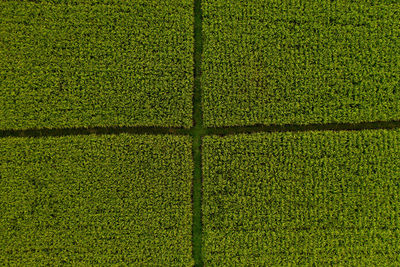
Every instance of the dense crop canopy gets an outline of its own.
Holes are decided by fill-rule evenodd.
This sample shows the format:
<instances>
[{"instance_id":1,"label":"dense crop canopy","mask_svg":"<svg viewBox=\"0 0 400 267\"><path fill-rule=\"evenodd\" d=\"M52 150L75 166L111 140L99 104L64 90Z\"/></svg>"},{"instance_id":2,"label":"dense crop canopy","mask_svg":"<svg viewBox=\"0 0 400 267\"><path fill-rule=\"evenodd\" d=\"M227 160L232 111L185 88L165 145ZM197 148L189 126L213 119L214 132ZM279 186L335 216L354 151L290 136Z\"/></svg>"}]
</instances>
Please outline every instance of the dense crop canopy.
<instances>
[{"instance_id":1,"label":"dense crop canopy","mask_svg":"<svg viewBox=\"0 0 400 267\"><path fill-rule=\"evenodd\" d=\"M400 1L386 0L361 0L357 1L339 0L304 1L296 0L203 0L203 11L204 50L202 69L203 107L205 124L209 126L228 126L237 125L307 123L382 121L400 119Z\"/></svg>"},{"instance_id":2,"label":"dense crop canopy","mask_svg":"<svg viewBox=\"0 0 400 267\"><path fill-rule=\"evenodd\" d=\"M192 266L191 229L192 229L191 184L193 165L191 158L191 142L189 137L179 136L132 136L128 135L112 136L83 136L40 138L0 138L0 266L58 266L63 263L75 266L109 266L113 264L135 266Z\"/></svg>"},{"instance_id":3,"label":"dense crop canopy","mask_svg":"<svg viewBox=\"0 0 400 267\"><path fill-rule=\"evenodd\" d=\"M82 0L36 1L7 1L0 1L0 129L53 128L120 125L139 126L179 126L190 127L192 123L193 54L193 0L170 0L166 1L150 0L119 1L115 0L97 1Z\"/></svg>"},{"instance_id":4,"label":"dense crop canopy","mask_svg":"<svg viewBox=\"0 0 400 267\"><path fill-rule=\"evenodd\" d=\"M284 133L241 135L225 137L205 137L203 149L203 227L205 264L211 266L328 266L332 265L349 266L396 266L400 264L400 164L400 131L380 131Z\"/></svg>"}]
</instances>

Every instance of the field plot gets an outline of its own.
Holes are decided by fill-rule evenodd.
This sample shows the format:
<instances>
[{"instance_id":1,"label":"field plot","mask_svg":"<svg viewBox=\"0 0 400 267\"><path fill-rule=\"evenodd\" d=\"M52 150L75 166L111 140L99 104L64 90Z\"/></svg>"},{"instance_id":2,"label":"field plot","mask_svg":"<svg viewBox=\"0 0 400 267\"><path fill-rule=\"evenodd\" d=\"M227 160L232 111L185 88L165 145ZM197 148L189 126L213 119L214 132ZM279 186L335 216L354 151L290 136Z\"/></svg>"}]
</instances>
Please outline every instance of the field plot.
<instances>
[{"instance_id":1,"label":"field plot","mask_svg":"<svg viewBox=\"0 0 400 267\"><path fill-rule=\"evenodd\" d=\"M352 266L392 266L400 264L400 198L400 131L379 131L284 133L242 135L223 137L205 137L203 148L203 228L205 264L212 266L226 265L231 266L286 266L290 265L313 266L339 265Z\"/></svg>"},{"instance_id":2,"label":"field plot","mask_svg":"<svg viewBox=\"0 0 400 267\"><path fill-rule=\"evenodd\" d=\"M13 1L9 0L0 2L0 129L54 128L121 125L136 126L179 126L190 127L192 123L193 55L193 0L176 0L162 1L150 0L121 1L113 0L99 1L77 0L51 1Z\"/></svg>"},{"instance_id":3,"label":"field plot","mask_svg":"<svg viewBox=\"0 0 400 267\"><path fill-rule=\"evenodd\" d=\"M204 51L202 65L202 78L204 121L207 126L222 126L268 124L298 124L340 122L388 121L400 119L400 1L390 1L386 0L368 1L327 0L315 1L267 0L263 1L219 0L204 0L202 5L203 11L203 41Z\"/></svg>"},{"instance_id":4,"label":"field plot","mask_svg":"<svg viewBox=\"0 0 400 267\"><path fill-rule=\"evenodd\" d=\"M157 136L106 135L102 136L88 136L33 138L0 138L0 264L4 266L11 265L33 266L69 264L82 266L124 264L139 266L147 265L158 266L192 266L191 228L192 224L191 184L193 169L190 138L182 136Z\"/></svg>"}]
</instances>

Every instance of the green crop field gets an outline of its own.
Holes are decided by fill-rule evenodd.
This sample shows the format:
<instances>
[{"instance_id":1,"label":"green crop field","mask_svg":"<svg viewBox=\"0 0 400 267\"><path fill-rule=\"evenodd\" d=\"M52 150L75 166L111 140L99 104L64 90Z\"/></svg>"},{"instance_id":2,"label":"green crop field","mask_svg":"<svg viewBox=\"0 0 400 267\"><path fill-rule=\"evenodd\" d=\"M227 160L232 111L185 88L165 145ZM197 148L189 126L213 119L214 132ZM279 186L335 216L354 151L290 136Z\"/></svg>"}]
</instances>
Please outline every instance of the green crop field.
<instances>
[{"instance_id":1,"label":"green crop field","mask_svg":"<svg viewBox=\"0 0 400 267\"><path fill-rule=\"evenodd\" d=\"M0 3L0 129L57 128L95 126L174 126L190 127L192 123L193 51L193 2L189 0L171 0L167 1L145 0L128 1L124 0L81 0L27 1L5 0Z\"/></svg>"},{"instance_id":2,"label":"green crop field","mask_svg":"<svg viewBox=\"0 0 400 267\"><path fill-rule=\"evenodd\" d=\"M106 266L126 264L137 266L191 266L193 262L191 245L192 217L191 192L193 165L191 157L191 139L185 136L118 135L33 138L0 138L0 266L38 266L67 264L74 266Z\"/></svg>"},{"instance_id":3,"label":"green crop field","mask_svg":"<svg viewBox=\"0 0 400 267\"><path fill-rule=\"evenodd\" d=\"M400 164L400 131L379 131L283 133L240 135L225 137L208 136L204 139L203 152L203 225L205 265L210 266L394 266L400 265Z\"/></svg>"},{"instance_id":4,"label":"green crop field","mask_svg":"<svg viewBox=\"0 0 400 267\"><path fill-rule=\"evenodd\" d=\"M87 0L0 0L0 266L318 266L400 266L400 0Z\"/></svg>"},{"instance_id":5,"label":"green crop field","mask_svg":"<svg viewBox=\"0 0 400 267\"><path fill-rule=\"evenodd\" d=\"M222 126L268 124L299 124L341 122L388 121L400 119L400 0L359 0L355 1L341 0L302 1L298 0L252 0L248 1L234 0L203 0L203 43L202 78L204 121L207 126Z\"/></svg>"}]
</instances>

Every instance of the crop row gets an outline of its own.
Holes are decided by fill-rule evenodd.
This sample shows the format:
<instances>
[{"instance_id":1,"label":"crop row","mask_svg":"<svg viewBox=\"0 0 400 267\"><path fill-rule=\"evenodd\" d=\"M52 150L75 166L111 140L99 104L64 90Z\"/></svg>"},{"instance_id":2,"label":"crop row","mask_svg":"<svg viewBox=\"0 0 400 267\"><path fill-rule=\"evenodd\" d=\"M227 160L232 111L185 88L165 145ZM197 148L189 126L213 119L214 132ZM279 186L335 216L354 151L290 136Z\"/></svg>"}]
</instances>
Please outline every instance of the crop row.
<instances>
[{"instance_id":1,"label":"crop row","mask_svg":"<svg viewBox=\"0 0 400 267\"><path fill-rule=\"evenodd\" d=\"M0 266L37 266L65 264L79 266L127 264L138 266L192 266L192 215L191 192L193 167L190 138L183 136L139 136L122 134L118 136L83 136L39 138L0 138Z\"/></svg>"},{"instance_id":2,"label":"crop row","mask_svg":"<svg viewBox=\"0 0 400 267\"><path fill-rule=\"evenodd\" d=\"M192 127L193 63L194 42L193 23L193 1L114 1L60 0L56 1L1 1L0 6L0 80L0 129L53 128L92 126L143 126ZM279 1L203 0L202 4L203 14L203 49L201 85L205 126L219 126L271 124L383 121L400 119L400 94L398 88L400 68L400 4L396 1L336 1L324 0L317 3L304 1Z\"/></svg>"},{"instance_id":3,"label":"crop row","mask_svg":"<svg viewBox=\"0 0 400 267\"><path fill-rule=\"evenodd\" d=\"M204 121L207 126L220 126L270 124L306 124L313 123L383 121L400 119L400 92L399 88L400 72L400 2L384 0L372 1L349 1L345 0L301 1L286 0L282 1L204 0L202 5L203 11L203 41L202 80Z\"/></svg>"},{"instance_id":4,"label":"crop row","mask_svg":"<svg viewBox=\"0 0 400 267\"><path fill-rule=\"evenodd\" d=\"M208 136L204 138L203 153L203 252L206 266L324 266L329 265L362 266L388 266L400 264L400 198L400 131L380 131L283 133L240 135L225 137Z\"/></svg>"},{"instance_id":5,"label":"crop row","mask_svg":"<svg viewBox=\"0 0 400 267\"><path fill-rule=\"evenodd\" d=\"M204 136L202 152L203 162L203 246L205 263L212 266L229 265L323 265L330 264L363 265L391 264L400 261L399 229L400 221L399 208L400 176L400 131L371 131L347 132L266 133L223 137ZM192 205L191 200L193 167L191 138L187 136L122 135L49 137L41 138L0 138L0 262L4 265L88 264L185 265L192 265Z\"/></svg>"},{"instance_id":6,"label":"crop row","mask_svg":"<svg viewBox=\"0 0 400 267\"><path fill-rule=\"evenodd\" d=\"M193 53L193 1L189 0L158 1L154 0L122 1L109 0L105 1L67 0L63 1L0 1L0 129L54 128L121 125L138 126L177 126L190 127L192 123Z\"/></svg>"}]
</instances>

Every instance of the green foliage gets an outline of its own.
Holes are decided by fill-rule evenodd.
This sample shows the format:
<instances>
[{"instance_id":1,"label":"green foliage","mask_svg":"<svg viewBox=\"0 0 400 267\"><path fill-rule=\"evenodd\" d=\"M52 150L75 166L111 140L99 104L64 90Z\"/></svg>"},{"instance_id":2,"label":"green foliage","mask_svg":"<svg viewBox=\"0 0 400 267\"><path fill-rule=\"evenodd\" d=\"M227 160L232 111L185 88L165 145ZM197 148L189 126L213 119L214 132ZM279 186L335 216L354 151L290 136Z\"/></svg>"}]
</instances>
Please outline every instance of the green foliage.
<instances>
[{"instance_id":1,"label":"green foliage","mask_svg":"<svg viewBox=\"0 0 400 267\"><path fill-rule=\"evenodd\" d=\"M93 265L108 266L112 264L126 264L136 266L193 266L191 242L192 220L191 190L193 167L190 137L180 136L135 136L122 134L118 136L83 136L36 138L0 138L0 265L36 266L68 264L75 266L89 266Z\"/></svg>"},{"instance_id":2,"label":"green foliage","mask_svg":"<svg viewBox=\"0 0 400 267\"><path fill-rule=\"evenodd\" d=\"M379 131L343 132L273 133L269 134L238 135L225 137L204 137L203 154L203 228L205 264L211 266L326 266L334 265L347 266L396 266L400 264L400 181L400 131Z\"/></svg>"},{"instance_id":3,"label":"green foliage","mask_svg":"<svg viewBox=\"0 0 400 267\"><path fill-rule=\"evenodd\" d=\"M400 1L377 0L337 1L328 0L314 1L286 0L282 1L272 0L263 1L253 0L203 0L203 15L204 49L202 65L202 78L204 121L207 126L220 126L270 124L346 122L356 122L400 119Z\"/></svg>"},{"instance_id":4,"label":"green foliage","mask_svg":"<svg viewBox=\"0 0 400 267\"><path fill-rule=\"evenodd\" d=\"M126 125L133 126L179 126L190 127L192 123L193 53L193 0L171 0L167 1L147 0L123 1L112 0L100 1L78 0L28 1L9 1L0 1L0 129L53 128L92 126Z\"/></svg>"}]
</instances>

